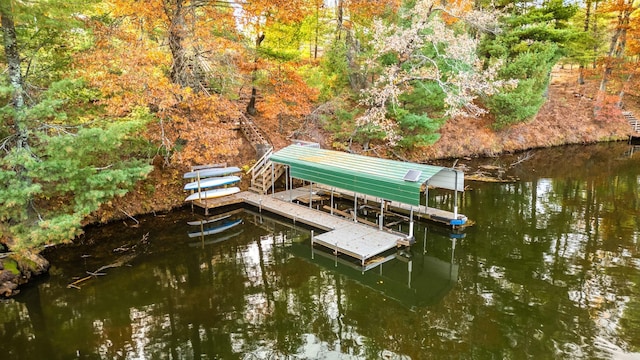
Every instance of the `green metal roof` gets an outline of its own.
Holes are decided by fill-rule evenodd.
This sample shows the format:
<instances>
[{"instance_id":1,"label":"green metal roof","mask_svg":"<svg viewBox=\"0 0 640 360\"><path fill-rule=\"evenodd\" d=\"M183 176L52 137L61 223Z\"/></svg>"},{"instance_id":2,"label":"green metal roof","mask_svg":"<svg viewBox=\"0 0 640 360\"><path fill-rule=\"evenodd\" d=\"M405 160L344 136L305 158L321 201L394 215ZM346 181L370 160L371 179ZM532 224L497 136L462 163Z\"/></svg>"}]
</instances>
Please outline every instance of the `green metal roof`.
<instances>
[{"instance_id":1,"label":"green metal roof","mask_svg":"<svg viewBox=\"0 0 640 360\"><path fill-rule=\"evenodd\" d=\"M411 205L420 205L421 186L433 179L436 186L459 191L463 191L463 173L447 168L371 157L297 145L291 145L272 154L271 158L273 162L288 165L292 177L384 199L392 200ZM415 182L402 180L409 170L416 170L422 172Z\"/></svg>"}]
</instances>

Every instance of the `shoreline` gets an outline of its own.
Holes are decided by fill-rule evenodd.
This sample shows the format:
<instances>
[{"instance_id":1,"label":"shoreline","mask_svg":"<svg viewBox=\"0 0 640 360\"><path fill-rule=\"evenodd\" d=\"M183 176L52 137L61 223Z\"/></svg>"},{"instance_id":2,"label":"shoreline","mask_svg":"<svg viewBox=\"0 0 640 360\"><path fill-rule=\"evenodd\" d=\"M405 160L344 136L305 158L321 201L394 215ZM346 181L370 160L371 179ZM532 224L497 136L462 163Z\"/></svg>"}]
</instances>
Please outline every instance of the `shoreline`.
<instances>
[{"instance_id":1,"label":"shoreline","mask_svg":"<svg viewBox=\"0 0 640 360\"><path fill-rule=\"evenodd\" d=\"M572 80L576 71L558 68L554 72L549 87L548 100L533 119L525 123L516 124L502 130L493 130L491 118L455 118L448 121L440 130L441 138L433 145L396 155L404 160L422 163L433 163L456 159L469 159L492 158L534 150L576 145L592 145L600 143L630 141L633 134L631 127L621 114L604 120L594 118L593 103L596 79L584 85L578 85ZM161 161L155 161L153 170L147 179L139 183L133 191L104 205L84 222L83 227L105 224L160 212L168 212L185 206L182 175L187 169L186 164L175 164L164 167ZM0 289L11 296L19 292L20 287L30 279L48 271L48 262L38 253L26 253L28 259L35 255L35 260L23 262L11 255L0 259ZM233 159L239 162L231 165L242 166L255 160L249 144L243 140L243 149L239 149L239 155ZM277 149L287 145L290 140L275 130L267 133ZM320 129L315 129L316 138L300 139L331 145L331 136ZM640 104L630 104L636 115L640 115ZM244 191L249 187L247 179L243 179L240 186ZM16 265L5 266L6 259L11 259ZM374 150L365 155L379 156ZM14 268L20 270L19 275ZM0 290L0 298L4 295Z\"/></svg>"}]
</instances>

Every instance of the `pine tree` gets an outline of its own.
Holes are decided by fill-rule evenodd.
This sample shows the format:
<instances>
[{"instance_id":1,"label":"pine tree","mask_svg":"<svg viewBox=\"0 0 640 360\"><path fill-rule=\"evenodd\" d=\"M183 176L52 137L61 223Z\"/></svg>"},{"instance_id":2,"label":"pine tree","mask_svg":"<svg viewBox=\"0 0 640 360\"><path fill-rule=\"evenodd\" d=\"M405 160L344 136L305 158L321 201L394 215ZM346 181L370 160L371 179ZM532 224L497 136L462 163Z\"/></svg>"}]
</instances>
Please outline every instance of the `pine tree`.
<instances>
[{"instance_id":1,"label":"pine tree","mask_svg":"<svg viewBox=\"0 0 640 360\"><path fill-rule=\"evenodd\" d=\"M79 80L65 80L65 50L34 51L32 47L39 47L43 41L54 41L48 47L67 49L82 41L82 30L69 25L68 17L77 10L73 1L60 2L52 1L34 4L4 1L0 7L5 54L9 68L6 78L0 78L0 130L1 138L0 179L0 240L14 250L40 250L43 245L72 240L81 230L82 221L103 203L130 190L136 181L145 177L151 168L147 159L147 144L137 139L137 133L150 117L144 110L123 119L105 121L91 114L99 111L92 103L99 94Z\"/></svg>"}]
</instances>

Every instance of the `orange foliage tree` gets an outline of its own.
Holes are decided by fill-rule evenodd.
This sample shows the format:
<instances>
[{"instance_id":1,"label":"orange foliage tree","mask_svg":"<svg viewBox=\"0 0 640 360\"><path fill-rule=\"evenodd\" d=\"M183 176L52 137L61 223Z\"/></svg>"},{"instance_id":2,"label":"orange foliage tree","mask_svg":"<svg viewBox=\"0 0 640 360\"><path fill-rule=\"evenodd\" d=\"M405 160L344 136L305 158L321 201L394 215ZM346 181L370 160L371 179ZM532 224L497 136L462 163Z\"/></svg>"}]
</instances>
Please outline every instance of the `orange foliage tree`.
<instances>
[{"instance_id":1,"label":"orange foliage tree","mask_svg":"<svg viewBox=\"0 0 640 360\"><path fill-rule=\"evenodd\" d=\"M633 39L634 30L638 28L639 14L639 9L640 5L637 1L631 0L611 0L604 1L599 11L610 14L615 14L614 20L612 21L611 38L608 51L604 58L599 62L602 64L602 76L595 105L596 115L599 117L605 117L598 112L604 112L607 116L617 112L622 103L622 98L624 94L624 86L633 78L633 74L636 70L636 66L627 66L629 51L634 49L634 42L629 43L629 39ZM609 88L610 82L613 76L618 74L618 90L620 95L617 101L610 95ZM613 72L617 70L617 74Z\"/></svg>"},{"instance_id":2,"label":"orange foliage tree","mask_svg":"<svg viewBox=\"0 0 640 360\"><path fill-rule=\"evenodd\" d=\"M280 24L288 24L301 23L305 17L313 13L314 9L314 2L310 0L257 0L243 3L242 8L241 25L244 30L247 37L251 39L249 48L253 55L253 65L251 69L251 94L246 109L250 115L255 115L257 112L256 104L257 100L257 82L259 79L259 71L263 70L271 62L262 60L269 56L273 57L277 57L276 52L272 51L266 51L263 47L263 43L267 37L268 29Z\"/></svg>"},{"instance_id":3,"label":"orange foliage tree","mask_svg":"<svg viewBox=\"0 0 640 360\"><path fill-rule=\"evenodd\" d=\"M193 56L216 49L215 45L228 42L216 34L228 25L229 16L223 16L216 26L207 23L217 10L224 15L230 14L229 9L219 9L212 5L207 7L203 1L158 0L143 2L127 0L113 0L103 3L101 20L109 16L109 21L87 20L95 37L96 46L77 55L78 71L102 92L101 102L110 116L121 117L137 108L147 108L158 120L148 126L148 137L159 144L159 151L168 163L173 160L179 163L198 163L213 162L236 155L239 140L228 119L235 117L235 106L220 95L202 91L202 82L189 64Z\"/></svg>"}]
</instances>

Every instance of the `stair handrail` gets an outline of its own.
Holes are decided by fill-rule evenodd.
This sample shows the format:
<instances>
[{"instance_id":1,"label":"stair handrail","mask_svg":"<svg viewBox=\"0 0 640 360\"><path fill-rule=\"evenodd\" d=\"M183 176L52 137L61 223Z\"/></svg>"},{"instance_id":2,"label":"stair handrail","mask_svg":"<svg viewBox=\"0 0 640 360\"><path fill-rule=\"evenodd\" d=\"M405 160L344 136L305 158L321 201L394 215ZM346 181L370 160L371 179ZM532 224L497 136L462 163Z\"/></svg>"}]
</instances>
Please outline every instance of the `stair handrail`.
<instances>
[{"instance_id":1,"label":"stair handrail","mask_svg":"<svg viewBox=\"0 0 640 360\"><path fill-rule=\"evenodd\" d=\"M273 147L270 147L261 158L256 161L252 167L248 170L247 169L247 173L251 173L252 177L252 180L254 180L256 176L268 162L273 152Z\"/></svg>"},{"instance_id":2,"label":"stair handrail","mask_svg":"<svg viewBox=\"0 0 640 360\"><path fill-rule=\"evenodd\" d=\"M258 138L261 144L270 144L252 120L242 113L240 113L240 120L241 128L245 134L249 139L250 135L246 132L252 133L253 137ZM257 145L252 143L254 147Z\"/></svg>"}]
</instances>

